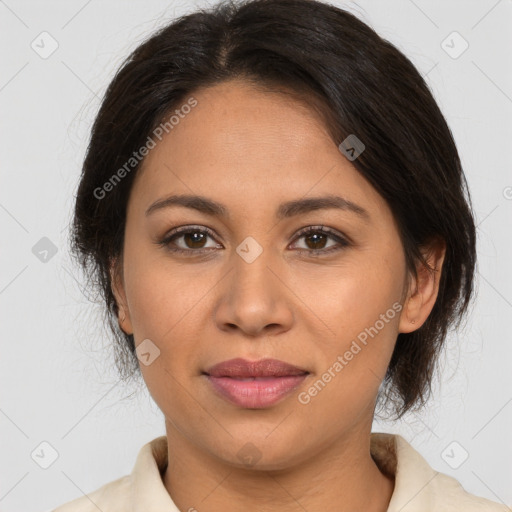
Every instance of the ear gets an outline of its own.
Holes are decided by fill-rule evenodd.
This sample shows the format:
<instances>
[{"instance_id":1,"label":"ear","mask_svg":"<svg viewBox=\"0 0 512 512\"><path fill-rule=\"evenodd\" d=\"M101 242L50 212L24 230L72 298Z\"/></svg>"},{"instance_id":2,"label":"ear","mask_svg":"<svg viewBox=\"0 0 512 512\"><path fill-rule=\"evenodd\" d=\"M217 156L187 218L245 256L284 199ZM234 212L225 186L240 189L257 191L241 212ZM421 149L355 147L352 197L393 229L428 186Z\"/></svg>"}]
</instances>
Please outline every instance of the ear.
<instances>
[{"instance_id":1,"label":"ear","mask_svg":"<svg viewBox=\"0 0 512 512\"><path fill-rule=\"evenodd\" d=\"M400 318L399 327L399 333L405 333L412 332L420 327L425 322L433 308L438 295L441 274L446 252L446 243L443 239L436 238L427 245L422 248L422 253L429 267L428 269L423 263L419 262L417 266L417 279L411 273L409 289L404 303L403 312Z\"/></svg>"},{"instance_id":2,"label":"ear","mask_svg":"<svg viewBox=\"0 0 512 512\"><path fill-rule=\"evenodd\" d=\"M124 282L122 268L117 259L113 259L110 266L111 286L112 292L115 298L118 309L118 322L121 329L126 334L133 334L133 331L130 314L127 304Z\"/></svg>"}]
</instances>

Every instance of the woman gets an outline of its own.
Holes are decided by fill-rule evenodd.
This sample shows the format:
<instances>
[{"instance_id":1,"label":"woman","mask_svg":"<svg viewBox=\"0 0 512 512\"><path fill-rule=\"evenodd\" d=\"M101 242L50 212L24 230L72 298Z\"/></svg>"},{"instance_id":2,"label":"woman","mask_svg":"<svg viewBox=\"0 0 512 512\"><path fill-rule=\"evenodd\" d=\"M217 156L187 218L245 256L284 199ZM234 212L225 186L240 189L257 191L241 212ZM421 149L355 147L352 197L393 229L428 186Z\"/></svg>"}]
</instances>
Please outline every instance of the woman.
<instances>
[{"instance_id":1,"label":"woman","mask_svg":"<svg viewBox=\"0 0 512 512\"><path fill-rule=\"evenodd\" d=\"M77 195L73 228L74 252L100 287L118 345L122 372L129 374L139 371L165 418L166 434L141 448L132 473L58 508L58 512L80 510L249 511L506 511L506 507L466 492L455 479L433 470L402 436L370 432L377 405L400 416L425 404L437 358L449 327L459 324L471 300L476 259L474 222L469 193L453 137L424 80L406 57L349 12L312 0L257 0L234 4L225 2L171 22L134 51L111 82L95 122Z\"/></svg>"}]
</instances>

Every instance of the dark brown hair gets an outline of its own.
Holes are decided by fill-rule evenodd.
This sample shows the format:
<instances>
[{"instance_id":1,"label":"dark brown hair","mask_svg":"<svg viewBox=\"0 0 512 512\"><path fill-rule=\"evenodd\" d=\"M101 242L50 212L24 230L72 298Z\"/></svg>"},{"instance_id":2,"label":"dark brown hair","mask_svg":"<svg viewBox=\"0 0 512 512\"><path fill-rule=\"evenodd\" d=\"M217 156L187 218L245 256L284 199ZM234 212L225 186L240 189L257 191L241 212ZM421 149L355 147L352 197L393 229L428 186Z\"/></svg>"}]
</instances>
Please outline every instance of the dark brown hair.
<instances>
[{"instance_id":1,"label":"dark brown hair","mask_svg":"<svg viewBox=\"0 0 512 512\"><path fill-rule=\"evenodd\" d=\"M400 417L411 408L423 405L430 394L433 374L438 356L450 326L458 327L471 299L476 261L475 228L469 191L452 134L427 84L408 58L366 24L345 10L313 0L254 0L234 2L229 0L174 20L151 36L126 59L109 85L94 123L77 193L71 239L72 249L93 287L101 293L106 319L116 339L116 361L121 378L131 378L139 372L133 337L120 330L117 319L118 308L112 292L110 263L122 256L127 203L132 184L140 164L135 165L99 200L97 191L147 142L148 137L165 117L199 89L232 79L243 79L263 88L276 87L296 92L316 106L320 103L326 125L338 146L349 134L355 134L365 145L365 151L352 163L387 202L397 223L409 271L416 275L416 262L424 262L420 249L436 238L444 239L447 248L436 302L425 324L412 333L400 333L379 395Z\"/></svg>"}]
</instances>

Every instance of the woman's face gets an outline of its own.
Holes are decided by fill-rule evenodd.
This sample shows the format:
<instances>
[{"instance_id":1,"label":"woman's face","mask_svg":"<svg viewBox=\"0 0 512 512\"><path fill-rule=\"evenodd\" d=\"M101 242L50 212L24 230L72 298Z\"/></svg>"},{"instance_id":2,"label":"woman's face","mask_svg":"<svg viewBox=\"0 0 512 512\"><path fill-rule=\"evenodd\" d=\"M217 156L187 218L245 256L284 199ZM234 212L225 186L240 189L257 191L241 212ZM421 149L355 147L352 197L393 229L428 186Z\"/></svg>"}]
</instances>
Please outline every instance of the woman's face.
<instances>
[{"instance_id":1,"label":"woman's face","mask_svg":"<svg viewBox=\"0 0 512 512\"><path fill-rule=\"evenodd\" d=\"M123 306L120 323L126 333L133 333L140 352L142 374L152 396L164 414L168 431L213 457L239 465L255 459L261 468L282 468L310 457L327 447L370 430L378 390L387 368L398 333L412 330L402 307L406 273L404 254L392 213L383 199L358 172L330 138L318 116L288 95L258 91L242 81L234 81L198 91L193 96L198 102L150 152L134 184L128 205L123 262L124 272L115 294ZM215 364L236 358L252 361L278 359L308 372L304 377L287 378L289 392L270 396L253 388L275 385L277 380L246 382L234 378L231 399L219 392L205 372ZM171 195L197 196L222 205L224 213L171 203L147 209ZM360 211L338 207L300 208L301 201L338 196L358 206ZM160 244L172 230L186 226L191 231ZM301 235L301 231L311 226L318 230ZM285 206L296 201L300 206Z\"/></svg>"}]
</instances>

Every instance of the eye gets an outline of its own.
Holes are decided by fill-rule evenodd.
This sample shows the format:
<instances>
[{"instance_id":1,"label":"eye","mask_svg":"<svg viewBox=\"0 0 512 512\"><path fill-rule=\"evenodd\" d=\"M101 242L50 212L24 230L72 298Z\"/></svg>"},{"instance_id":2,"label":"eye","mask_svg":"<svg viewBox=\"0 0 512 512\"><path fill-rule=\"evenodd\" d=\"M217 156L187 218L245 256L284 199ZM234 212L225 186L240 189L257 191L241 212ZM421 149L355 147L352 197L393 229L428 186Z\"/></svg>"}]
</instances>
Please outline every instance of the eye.
<instances>
[{"instance_id":1,"label":"eye","mask_svg":"<svg viewBox=\"0 0 512 512\"><path fill-rule=\"evenodd\" d=\"M205 244L208 237L213 238L213 231L206 227L192 226L184 226L173 230L169 233L160 241L157 244L164 247L173 252L184 254L199 253L205 252L213 248L219 247L219 244L208 247ZM182 244L180 246L176 241L181 239ZM173 246L172 244L176 244L178 246Z\"/></svg>"},{"instance_id":2,"label":"eye","mask_svg":"<svg viewBox=\"0 0 512 512\"><path fill-rule=\"evenodd\" d=\"M214 232L209 228L202 226L183 226L173 230L169 233L161 240L156 243L170 251L181 254L192 255L201 254L217 248L222 248L222 245L214 243L209 247L206 245L208 238L214 239ZM302 253L306 253L309 255L319 255L333 252L342 249L351 245L345 238L333 230L324 226L310 226L300 231L294 241L304 238L306 247L296 249ZM335 244L326 245L330 239Z\"/></svg>"},{"instance_id":3,"label":"eye","mask_svg":"<svg viewBox=\"0 0 512 512\"><path fill-rule=\"evenodd\" d=\"M324 226L309 226L299 232L296 240L304 239L306 245L306 249L298 248L299 252L306 252L309 254L316 255L329 253L340 250L351 245L346 239L336 232ZM326 247L326 244L330 238L332 240L336 243Z\"/></svg>"}]
</instances>

